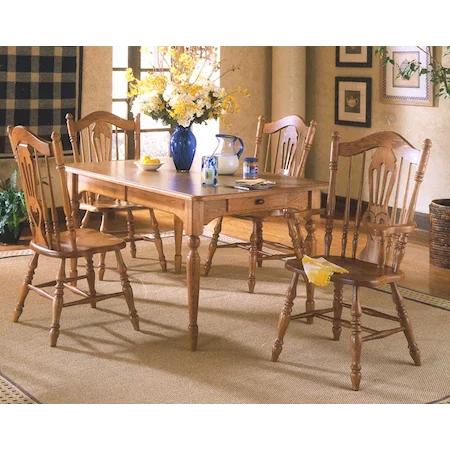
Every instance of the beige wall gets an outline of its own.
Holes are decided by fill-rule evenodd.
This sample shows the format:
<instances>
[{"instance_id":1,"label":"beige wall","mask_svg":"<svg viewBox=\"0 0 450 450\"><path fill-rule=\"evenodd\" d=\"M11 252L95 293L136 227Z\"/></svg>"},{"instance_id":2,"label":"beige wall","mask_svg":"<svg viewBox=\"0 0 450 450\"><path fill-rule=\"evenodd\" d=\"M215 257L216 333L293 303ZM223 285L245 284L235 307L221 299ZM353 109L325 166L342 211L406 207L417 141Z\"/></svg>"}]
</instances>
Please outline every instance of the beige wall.
<instances>
[{"instance_id":1,"label":"beige wall","mask_svg":"<svg viewBox=\"0 0 450 450\"><path fill-rule=\"evenodd\" d=\"M96 110L112 111L112 47L83 47L83 66L82 89L82 102L81 115L84 116Z\"/></svg>"},{"instance_id":2,"label":"beige wall","mask_svg":"<svg viewBox=\"0 0 450 450\"><path fill-rule=\"evenodd\" d=\"M240 86L247 89L251 94L251 98L238 97L241 112L230 117L231 127L229 128L221 124L220 132L238 136L243 139L245 147L243 156L253 156L257 120L259 115L271 116L271 73L272 69L271 58L271 47L258 47L220 47L220 57L224 62L220 70L224 71L231 65L238 65L239 69L225 76L221 85L227 89L232 89Z\"/></svg>"},{"instance_id":3,"label":"beige wall","mask_svg":"<svg viewBox=\"0 0 450 450\"><path fill-rule=\"evenodd\" d=\"M385 130L395 131L402 135L416 147L420 147L425 138L431 138L433 145L427 170L418 201L416 211L428 213L431 200L441 198L450 198L450 100L438 100L435 107L427 107L385 104L380 102L380 63L378 58L374 57L372 68L351 68L335 67L335 47L307 47L307 116L316 119L318 123L314 146L310 154L306 172L307 176L323 180L328 180L328 164L332 131L339 131L342 141L354 140L368 133ZM372 128L364 128L338 125L334 124L335 76L359 76L372 78Z\"/></svg>"}]
</instances>

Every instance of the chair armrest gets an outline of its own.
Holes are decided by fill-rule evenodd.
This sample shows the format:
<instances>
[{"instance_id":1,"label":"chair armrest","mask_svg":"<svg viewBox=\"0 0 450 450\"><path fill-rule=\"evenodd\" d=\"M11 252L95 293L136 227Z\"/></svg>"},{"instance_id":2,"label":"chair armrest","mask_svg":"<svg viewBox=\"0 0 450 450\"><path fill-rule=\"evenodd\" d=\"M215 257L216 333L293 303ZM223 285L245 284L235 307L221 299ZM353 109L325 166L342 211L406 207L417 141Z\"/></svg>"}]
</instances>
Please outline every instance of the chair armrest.
<instances>
[{"instance_id":1,"label":"chair armrest","mask_svg":"<svg viewBox=\"0 0 450 450\"><path fill-rule=\"evenodd\" d=\"M374 232L375 236L382 236L384 237L389 235L398 234L406 234L410 233L414 231L416 227L416 223L412 223L403 225L394 225L388 226L390 225L377 224L368 222L367 224L369 232L372 231Z\"/></svg>"}]
</instances>

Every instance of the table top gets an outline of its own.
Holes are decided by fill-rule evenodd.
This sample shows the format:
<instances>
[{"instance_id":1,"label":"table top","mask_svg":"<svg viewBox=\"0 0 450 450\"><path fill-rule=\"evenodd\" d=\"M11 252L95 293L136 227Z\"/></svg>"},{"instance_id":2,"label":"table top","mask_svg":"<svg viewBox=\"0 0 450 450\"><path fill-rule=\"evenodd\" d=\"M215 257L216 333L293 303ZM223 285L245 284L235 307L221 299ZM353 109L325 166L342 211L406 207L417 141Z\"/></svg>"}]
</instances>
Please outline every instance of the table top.
<instances>
[{"instance_id":1,"label":"table top","mask_svg":"<svg viewBox=\"0 0 450 450\"><path fill-rule=\"evenodd\" d=\"M71 163L66 165L67 172L115 183L152 192L158 192L190 199L227 198L234 196L251 197L265 195L270 192L277 193L285 191L291 192L297 189L305 191L327 189L329 183L305 178L292 177L267 173L259 173L260 177L276 182L276 187L264 190L253 190L245 191L232 188L226 185L234 185L234 181L243 177L238 171L235 175L219 175L218 180L219 187L204 187L201 183L201 173L197 172L180 173L173 170L142 171L135 166L131 160L94 163Z\"/></svg>"}]
</instances>

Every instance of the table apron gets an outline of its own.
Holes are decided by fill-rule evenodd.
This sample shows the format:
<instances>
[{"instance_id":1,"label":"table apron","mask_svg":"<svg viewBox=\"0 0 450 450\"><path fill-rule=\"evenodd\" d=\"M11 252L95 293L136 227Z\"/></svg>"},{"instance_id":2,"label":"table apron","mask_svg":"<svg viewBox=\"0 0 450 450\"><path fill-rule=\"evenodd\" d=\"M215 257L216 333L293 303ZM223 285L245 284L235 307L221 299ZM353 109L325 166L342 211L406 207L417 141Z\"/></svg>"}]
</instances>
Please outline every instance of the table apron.
<instances>
[{"instance_id":1,"label":"table apron","mask_svg":"<svg viewBox=\"0 0 450 450\"><path fill-rule=\"evenodd\" d=\"M78 175L78 192L88 191L110 197L128 201L151 208L171 213L179 217L185 225L186 232L193 232L186 229L192 227L187 224L195 223L193 228L197 229L201 225L207 224L217 217L232 215L244 215L253 212L261 212L286 208L304 209L314 207L315 199L320 192L310 191L304 191L269 193L265 192L258 196L246 197L239 198L239 196L228 199L201 200L197 199L193 200L178 198L160 193L151 192L136 188L124 186L116 183Z\"/></svg>"}]
</instances>

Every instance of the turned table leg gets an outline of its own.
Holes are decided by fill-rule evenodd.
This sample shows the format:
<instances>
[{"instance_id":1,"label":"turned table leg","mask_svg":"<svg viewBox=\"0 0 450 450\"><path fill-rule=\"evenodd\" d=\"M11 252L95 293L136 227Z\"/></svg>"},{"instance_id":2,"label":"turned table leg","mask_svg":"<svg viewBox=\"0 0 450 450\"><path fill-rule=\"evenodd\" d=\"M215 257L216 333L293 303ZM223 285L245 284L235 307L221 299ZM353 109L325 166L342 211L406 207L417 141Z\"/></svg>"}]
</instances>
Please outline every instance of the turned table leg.
<instances>
[{"instance_id":1,"label":"turned table leg","mask_svg":"<svg viewBox=\"0 0 450 450\"><path fill-rule=\"evenodd\" d=\"M192 351L196 351L197 347L198 331L197 321L199 296L200 278L200 257L197 250L200 244L199 236L191 235L188 242L189 250L186 261L186 275L188 295L189 325L189 329L188 327L190 348Z\"/></svg>"}]
</instances>

